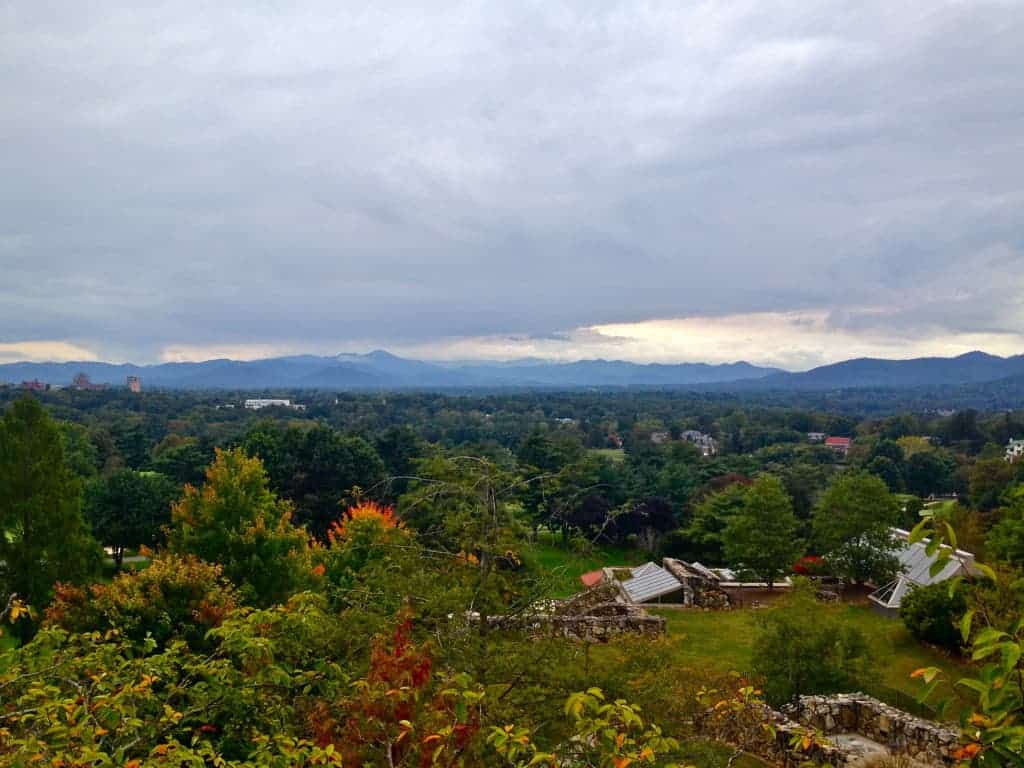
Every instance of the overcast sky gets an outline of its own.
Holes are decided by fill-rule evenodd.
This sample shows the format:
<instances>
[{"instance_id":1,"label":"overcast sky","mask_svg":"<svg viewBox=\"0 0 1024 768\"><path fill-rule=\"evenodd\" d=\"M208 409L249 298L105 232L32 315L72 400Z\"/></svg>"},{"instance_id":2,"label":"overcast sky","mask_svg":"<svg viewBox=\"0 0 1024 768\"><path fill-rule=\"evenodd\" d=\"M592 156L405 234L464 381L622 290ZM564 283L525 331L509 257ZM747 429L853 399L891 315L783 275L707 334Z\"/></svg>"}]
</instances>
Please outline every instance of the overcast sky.
<instances>
[{"instance_id":1,"label":"overcast sky","mask_svg":"<svg viewBox=\"0 0 1024 768\"><path fill-rule=\"evenodd\" d=\"M137 362L387 349L430 358L590 357L717 362L741 359L798 369L856 355L954 354L978 348L1001 354L1024 353L1024 4L1017 2L806 2L604 2L342 2L338 0L115 2L0 0L0 360L104 358Z\"/></svg>"}]
</instances>

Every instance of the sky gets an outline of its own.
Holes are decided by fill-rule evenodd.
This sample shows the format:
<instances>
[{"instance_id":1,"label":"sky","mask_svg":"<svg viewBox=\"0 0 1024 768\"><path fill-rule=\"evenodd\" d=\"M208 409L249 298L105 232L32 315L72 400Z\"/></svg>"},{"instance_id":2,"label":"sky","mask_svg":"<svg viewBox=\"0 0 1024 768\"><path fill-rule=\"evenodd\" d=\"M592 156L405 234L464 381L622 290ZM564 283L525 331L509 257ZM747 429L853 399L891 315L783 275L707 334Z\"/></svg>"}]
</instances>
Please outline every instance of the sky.
<instances>
[{"instance_id":1,"label":"sky","mask_svg":"<svg viewBox=\"0 0 1024 768\"><path fill-rule=\"evenodd\" d=\"M150 1L0 0L0 361L95 359L146 362L384 349L428 359L611 358L651 361L749 362L799 369L856 356L950 355L978 349L1008 356L1024 348L1024 2L922 0L663 2L588 0L529 2Z\"/></svg>"}]
</instances>

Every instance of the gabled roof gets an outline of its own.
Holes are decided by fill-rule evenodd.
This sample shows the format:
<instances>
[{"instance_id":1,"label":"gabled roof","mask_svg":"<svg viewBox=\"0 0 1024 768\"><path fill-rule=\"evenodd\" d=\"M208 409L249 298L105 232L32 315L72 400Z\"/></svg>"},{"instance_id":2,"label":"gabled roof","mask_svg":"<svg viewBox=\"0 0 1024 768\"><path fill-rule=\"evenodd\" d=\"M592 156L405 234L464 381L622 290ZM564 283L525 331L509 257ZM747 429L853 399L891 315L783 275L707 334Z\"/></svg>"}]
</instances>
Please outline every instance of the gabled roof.
<instances>
[{"instance_id":1,"label":"gabled roof","mask_svg":"<svg viewBox=\"0 0 1024 768\"><path fill-rule=\"evenodd\" d=\"M827 437L825 441L826 445L847 446L851 444L851 438L847 437Z\"/></svg>"},{"instance_id":2,"label":"gabled roof","mask_svg":"<svg viewBox=\"0 0 1024 768\"><path fill-rule=\"evenodd\" d=\"M869 597L876 602L889 608L898 608L908 591L916 586L928 586L946 581L961 572L965 566L970 569L974 561L974 554L957 549L954 558L947 562L941 570L933 575L930 570L938 555L927 554L928 539L909 544L909 531L893 528L892 533L901 543L901 547L895 554L901 569L900 575L893 581L876 590ZM942 548L948 551L948 546Z\"/></svg>"},{"instance_id":3,"label":"gabled roof","mask_svg":"<svg viewBox=\"0 0 1024 768\"><path fill-rule=\"evenodd\" d=\"M641 566L631 569L632 577L622 582L622 586L631 600L636 603L640 603L648 601L681 589L681 583L666 570L651 561Z\"/></svg>"}]
</instances>

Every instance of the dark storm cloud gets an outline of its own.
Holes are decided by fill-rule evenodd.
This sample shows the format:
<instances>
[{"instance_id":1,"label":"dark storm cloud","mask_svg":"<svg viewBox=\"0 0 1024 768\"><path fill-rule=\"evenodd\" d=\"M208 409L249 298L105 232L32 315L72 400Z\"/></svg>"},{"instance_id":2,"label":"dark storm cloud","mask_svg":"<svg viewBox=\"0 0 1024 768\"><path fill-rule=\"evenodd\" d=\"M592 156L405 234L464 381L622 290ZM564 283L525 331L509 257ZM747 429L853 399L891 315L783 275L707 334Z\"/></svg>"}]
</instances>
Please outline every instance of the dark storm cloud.
<instances>
[{"instance_id":1,"label":"dark storm cloud","mask_svg":"<svg viewBox=\"0 0 1024 768\"><path fill-rule=\"evenodd\" d=\"M560 341L571 328L672 317L827 310L831 326L849 331L1016 333L1024 326L1024 78L1024 7L1019 3L593 3L358 4L329 2L50 3L25 0L0 5L0 342L64 340L110 355L149 361L171 346L265 345L325 351L354 340L422 347L444 337L503 336Z\"/></svg>"}]
</instances>

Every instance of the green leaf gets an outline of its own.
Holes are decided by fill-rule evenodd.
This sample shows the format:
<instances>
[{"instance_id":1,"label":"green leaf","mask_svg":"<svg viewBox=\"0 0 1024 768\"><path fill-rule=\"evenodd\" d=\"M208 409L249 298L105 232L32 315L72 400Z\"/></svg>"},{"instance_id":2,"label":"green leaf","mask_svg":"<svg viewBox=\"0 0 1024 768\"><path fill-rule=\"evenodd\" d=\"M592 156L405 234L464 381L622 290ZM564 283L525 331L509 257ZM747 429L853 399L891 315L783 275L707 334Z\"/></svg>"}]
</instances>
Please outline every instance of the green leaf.
<instances>
[{"instance_id":1,"label":"green leaf","mask_svg":"<svg viewBox=\"0 0 1024 768\"><path fill-rule=\"evenodd\" d=\"M972 566L989 580L996 581L996 573L991 567L984 564L975 562Z\"/></svg>"},{"instance_id":2,"label":"green leaf","mask_svg":"<svg viewBox=\"0 0 1024 768\"><path fill-rule=\"evenodd\" d=\"M947 540L951 548L957 549L957 540L955 532L951 524L947 521L943 521L944 526L946 530L947 536Z\"/></svg>"},{"instance_id":3,"label":"green leaf","mask_svg":"<svg viewBox=\"0 0 1024 768\"><path fill-rule=\"evenodd\" d=\"M928 532L928 527L931 521L930 514L926 517L922 511L923 519L914 526L908 537L908 542L912 544L920 541L926 537Z\"/></svg>"},{"instance_id":4,"label":"green leaf","mask_svg":"<svg viewBox=\"0 0 1024 768\"><path fill-rule=\"evenodd\" d=\"M979 680L972 678L964 678L957 681L956 685L968 688L975 691L980 694L985 694L989 691L989 686Z\"/></svg>"},{"instance_id":5,"label":"green leaf","mask_svg":"<svg viewBox=\"0 0 1024 768\"><path fill-rule=\"evenodd\" d=\"M939 679L934 679L925 686L915 699L920 703L925 703L941 682Z\"/></svg>"},{"instance_id":6,"label":"green leaf","mask_svg":"<svg viewBox=\"0 0 1024 768\"><path fill-rule=\"evenodd\" d=\"M969 640L973 618L975 614L975 609L970 609L963 616L960 623L960 630L963 641L966 644Z\"/></svg>"},{"instance_id":7,"label":"green leaf","mask_svg":"<svg viewBox=\"0 0 1024 768\"><path fill-rule=\"evenodd\" d=\"M1011 641L1002 643L1000 647L1002 651L1004 668L1008 673L1016 669L1018 663L1021 657L1021 648L1019 644Z\"/></svg>"}]
</instances>

